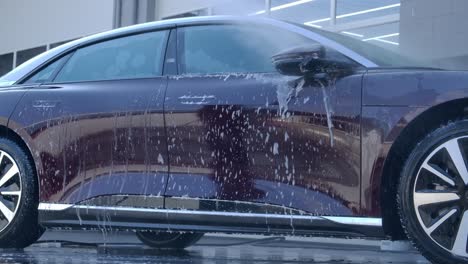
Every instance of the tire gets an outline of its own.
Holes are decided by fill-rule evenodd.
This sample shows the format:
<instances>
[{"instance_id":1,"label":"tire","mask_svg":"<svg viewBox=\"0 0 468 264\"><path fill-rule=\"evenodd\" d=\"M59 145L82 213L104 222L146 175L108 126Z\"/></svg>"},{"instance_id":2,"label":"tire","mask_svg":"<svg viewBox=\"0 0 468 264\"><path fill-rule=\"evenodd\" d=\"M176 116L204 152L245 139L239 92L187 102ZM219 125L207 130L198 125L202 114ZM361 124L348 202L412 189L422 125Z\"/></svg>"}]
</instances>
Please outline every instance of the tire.
<instances>
[{"instance_id":1,"label":"tire","mask_svg":"<svg viewBox=\"0 0 468 264\"><path fill-rule=\"evenodd\" d=\"M196 243L203 237L204 233L189 233L167 232L137 232L136 234L139 239L146 245L154 248L163 249L183 249L188 247Z\"/></svg>"},{"instance_id":2,"label":"tire","mask_svg":"<svg viewBox=\"0 0 468 264\"><path fill-rule=\"evenodd\" d=\"M417 145L408 158L402 171L398 189L398 196L397 200L401 222L408 237L424 256L433 263L468 263L467 243L468 229L468 119L451 123L434 131L427 136Z\"/></svg>"},{"instance_id":3,"label":"tire","mask_svg":"<svg viewBox=\"0 0 468 264\"><path fill-rule=\"evenodd\" d=\"M34 167L32 162L24 150L17 143L5 138L0 138L0 248L24 248L32 244L41 236L44 231L38 224L38 185Z\"/></svg>"}]
</instances>

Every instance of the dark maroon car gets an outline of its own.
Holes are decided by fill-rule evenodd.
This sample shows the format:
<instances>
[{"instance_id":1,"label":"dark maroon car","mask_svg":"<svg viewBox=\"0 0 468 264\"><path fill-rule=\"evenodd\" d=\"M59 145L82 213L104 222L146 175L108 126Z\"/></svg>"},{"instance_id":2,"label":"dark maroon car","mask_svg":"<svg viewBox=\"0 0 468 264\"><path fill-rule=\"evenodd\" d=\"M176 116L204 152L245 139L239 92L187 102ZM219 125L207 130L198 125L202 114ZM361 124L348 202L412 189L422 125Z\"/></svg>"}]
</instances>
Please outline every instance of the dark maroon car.
<instances>
[{"instance_id":1,"label":"dark maroon car","mask_svg":"<svg viewBox=\"0 0 468 264\"><path fill-rule=\"evenodd\" d=\"M468 73L418 67L415 63L365 42L295 24L265 19L212 17L171 20L124 28L80 39L51 50L25 63L0 79L0 247L25 247L36 241L45 227L134 229L142 241L154 247L187 247L207 232L384 237L395 239L411 239L427 258L440 263L467 263L468 217Z\"/></svg>"}]
</instances>

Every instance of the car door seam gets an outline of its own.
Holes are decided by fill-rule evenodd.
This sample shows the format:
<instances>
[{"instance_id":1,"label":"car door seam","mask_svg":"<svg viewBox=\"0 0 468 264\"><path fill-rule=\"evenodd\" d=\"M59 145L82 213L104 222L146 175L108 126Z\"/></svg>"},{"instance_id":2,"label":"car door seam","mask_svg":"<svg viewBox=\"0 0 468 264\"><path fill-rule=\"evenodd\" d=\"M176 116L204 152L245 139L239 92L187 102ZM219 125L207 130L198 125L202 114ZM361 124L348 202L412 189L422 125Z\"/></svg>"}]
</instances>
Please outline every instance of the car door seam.
<instances>
[{"instance_id":1,"label":"car door seam","mask_svg":"<svg viewBox=\"0 0 468 264\"><path fill-rule=\"evenodd\" d=\"M10 121L14 113L15 113L18 106L25 96L33 87L37 87L38 86L35 86L31 87L25 88L26 90L19 99L16 103L9 115L6 126L8 128L10 128Z\"/></svg>"},{"instance_id":2,"label":"car door seam","mask_svg":"<svg viewBox=\"0 0 468 264\"><path fill-rule=\"evenodd\" d=\"M167 162L167 174L164 188L163 193L163 208L166 208L166 196L167 188L169 181L171 173L171 165L170 159L169 144L170 140L169 139L169 135L167 126L166 103L166 99L167 92L169 85L169 78L170 77L166 76L166 83L164 92L163 103L163 118L165 137L166 144Z\"/></svg>"}]
</instances>

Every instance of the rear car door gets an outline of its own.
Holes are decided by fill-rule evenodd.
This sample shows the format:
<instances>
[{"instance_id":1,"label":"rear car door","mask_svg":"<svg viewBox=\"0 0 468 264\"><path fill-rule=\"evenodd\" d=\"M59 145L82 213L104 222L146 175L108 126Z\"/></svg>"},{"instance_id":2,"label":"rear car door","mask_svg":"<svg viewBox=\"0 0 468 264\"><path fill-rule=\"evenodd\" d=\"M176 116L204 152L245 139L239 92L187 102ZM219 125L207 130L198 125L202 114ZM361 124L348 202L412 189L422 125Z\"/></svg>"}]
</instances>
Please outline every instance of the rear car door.
<instances>
[{"instance_id":1,"label":"rear car door","mask_svg":"<svg viewBox=\"0 0 468 264\"><path fill-rule=\"evenodd\" d=\"M359 207L360 159L360 105L361 73L318 85L305 86L296 78L281 75L275 71L270 58L281 51L295 46L311 44L315 42L298 34L270 27L236 24L226 25L201 25L178 28L177 43L178 75L170 77L166 97L166 121L169 152L170 174L165 195L167 208L179 208L236 212L267 213L292 213L306 212L324 215L351 215L357 213Z\"/></svg>"},{"instance_id":2,"label":"rear car door","mask_svg":"<svg viewBox=\"0 0 468 264\"><path fill-rule=\"evenodd\" d=\"M17 123L16 128L27 131L36 159L40 161L38 171L40 182L40 202L78 203L87 200L87 204L106 205L124 204L129 195L146 195L155 197L152 206L162 205L162 197L168 175L167 150L163 114L164 95L168 79L162 75L162 68L169 30L160 30L152 32L139 33L102 41L78 48L49 65L32 77L26 82L41 83L39 87L29 90L21 101L11 119Z\"/></svg>"}]
</instances>

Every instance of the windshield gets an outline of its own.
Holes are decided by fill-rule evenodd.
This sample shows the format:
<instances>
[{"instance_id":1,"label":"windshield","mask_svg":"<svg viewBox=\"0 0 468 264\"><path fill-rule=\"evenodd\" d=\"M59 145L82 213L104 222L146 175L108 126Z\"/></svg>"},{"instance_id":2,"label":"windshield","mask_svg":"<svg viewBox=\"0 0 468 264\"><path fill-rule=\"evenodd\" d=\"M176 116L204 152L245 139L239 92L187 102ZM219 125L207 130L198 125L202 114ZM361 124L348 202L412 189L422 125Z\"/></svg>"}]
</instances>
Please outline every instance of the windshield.
<instances>
[{"instance_id":1,"label":"windshield","mask_svg":"<svg viewBox=\"0 0 468 264\"><path fill-rule=\"evenodd\" d=\"M415 59L410 58L393 51L374 45L364 41L355 39L347 36L323 30L322 30L299 24L295 24L301 27L323 36L342 45L351 50L355 52L376 64L381 67L421 67L421 65L427 65L427 63L423 63Z\"/></svg>"}]
</instances>

